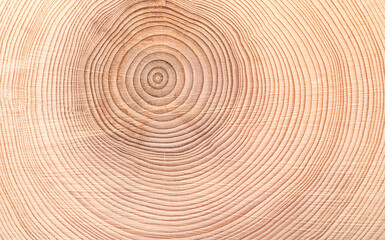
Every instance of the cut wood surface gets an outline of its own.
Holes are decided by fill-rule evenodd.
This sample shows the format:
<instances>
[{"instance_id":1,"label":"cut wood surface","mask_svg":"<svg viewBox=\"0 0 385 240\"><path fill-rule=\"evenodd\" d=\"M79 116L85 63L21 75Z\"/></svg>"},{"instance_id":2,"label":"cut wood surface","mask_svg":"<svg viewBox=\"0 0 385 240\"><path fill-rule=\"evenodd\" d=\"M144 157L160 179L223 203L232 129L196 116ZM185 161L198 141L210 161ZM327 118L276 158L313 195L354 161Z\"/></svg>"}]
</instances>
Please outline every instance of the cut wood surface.
<instances>
[{"instance_id":1,"label":"cut wood surface","mask_svg":"<svg viewBox=\"0 0 385 240\"><path fill-rule=\"evenodd\" d=\"M144 0L0 0L0 239L385 239L385 57L385 0Z\"/></svg>"}]
</instances>

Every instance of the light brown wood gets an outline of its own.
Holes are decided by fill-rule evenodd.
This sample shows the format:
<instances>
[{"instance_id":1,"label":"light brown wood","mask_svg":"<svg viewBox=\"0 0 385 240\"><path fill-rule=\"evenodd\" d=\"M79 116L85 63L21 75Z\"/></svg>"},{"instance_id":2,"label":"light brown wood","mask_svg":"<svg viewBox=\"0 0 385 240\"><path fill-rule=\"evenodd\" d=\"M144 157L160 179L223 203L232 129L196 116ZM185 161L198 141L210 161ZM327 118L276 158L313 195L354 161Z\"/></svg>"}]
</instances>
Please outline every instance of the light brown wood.
<instances>
[{"instance_id":1,"label":"light brown wood","mask_svg":"<svg viewBox=\"0 0 385 240\"><path fill-rule=\"evenodd\" d=\"M0 0L0 239L385 239L385 155L384 150L385 66L384 62L385 0L334 1L290 0L161 0L157 1L115 0Z\"/></svg>"}]
</instances>

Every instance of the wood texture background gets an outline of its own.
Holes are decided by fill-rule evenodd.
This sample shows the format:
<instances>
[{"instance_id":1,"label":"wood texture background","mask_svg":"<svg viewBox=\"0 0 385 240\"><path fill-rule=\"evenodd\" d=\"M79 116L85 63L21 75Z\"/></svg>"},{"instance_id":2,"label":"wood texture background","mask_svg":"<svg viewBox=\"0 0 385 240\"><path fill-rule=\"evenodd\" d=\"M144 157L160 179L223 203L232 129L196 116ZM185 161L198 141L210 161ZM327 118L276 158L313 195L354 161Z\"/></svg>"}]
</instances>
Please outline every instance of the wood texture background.
<instances>
[{"instance_id":1,"label":"wood texture background","mask_svg":"<svg viewBox=\"0 0 385 240\"><path fill-rule=\"evenodd\" d=\"M385 239L385 155L384 148L385 66L384 61L385 1L381 0L280 0L145 0L0 0L0 239Z\"/></svg>"}]
</instances>

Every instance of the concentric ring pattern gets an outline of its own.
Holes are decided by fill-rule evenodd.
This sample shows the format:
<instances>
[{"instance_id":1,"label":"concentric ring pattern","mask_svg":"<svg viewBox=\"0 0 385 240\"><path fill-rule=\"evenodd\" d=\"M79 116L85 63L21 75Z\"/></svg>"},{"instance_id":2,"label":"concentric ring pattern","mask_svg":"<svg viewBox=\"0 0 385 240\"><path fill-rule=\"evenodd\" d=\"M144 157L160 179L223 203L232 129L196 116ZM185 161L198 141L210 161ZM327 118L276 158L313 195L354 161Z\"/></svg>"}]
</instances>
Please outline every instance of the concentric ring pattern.
<instances>
[{"instance_id":1,"label":"concentric ring pattern","mask_svg":"<svg viewBox=\"0 0 385 240\"><path fill-rule=\"evenodd\" d=\"M0 1L0 235L0 239L384 239L385 232L384 75L384 48L385 4L381 1L332 1L172 0L26 1Z\"/></svg>"}]
</instances>

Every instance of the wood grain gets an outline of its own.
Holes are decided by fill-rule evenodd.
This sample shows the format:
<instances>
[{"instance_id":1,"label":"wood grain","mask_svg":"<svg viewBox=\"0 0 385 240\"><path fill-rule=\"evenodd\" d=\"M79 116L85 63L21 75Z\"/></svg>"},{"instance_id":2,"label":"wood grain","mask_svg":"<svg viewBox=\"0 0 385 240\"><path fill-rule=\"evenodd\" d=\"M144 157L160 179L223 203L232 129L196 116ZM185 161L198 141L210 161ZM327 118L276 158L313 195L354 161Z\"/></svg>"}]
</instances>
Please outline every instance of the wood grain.
<instances>
[{"instance_id":1,"label":"wood grain","mask_svg":"<svg viewBox=\"0 0 385 240\"><path fill-rule=\"evenodd\" d=\"M0 239L385 239L385 125L385 66L384 62L385 0L332 1L318 0L144 0L22 0L18 1L0 0Z\"/></svg>"}]
</instances>

